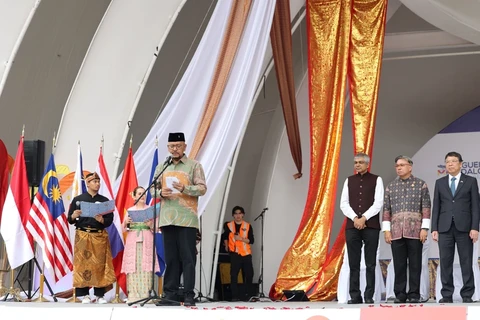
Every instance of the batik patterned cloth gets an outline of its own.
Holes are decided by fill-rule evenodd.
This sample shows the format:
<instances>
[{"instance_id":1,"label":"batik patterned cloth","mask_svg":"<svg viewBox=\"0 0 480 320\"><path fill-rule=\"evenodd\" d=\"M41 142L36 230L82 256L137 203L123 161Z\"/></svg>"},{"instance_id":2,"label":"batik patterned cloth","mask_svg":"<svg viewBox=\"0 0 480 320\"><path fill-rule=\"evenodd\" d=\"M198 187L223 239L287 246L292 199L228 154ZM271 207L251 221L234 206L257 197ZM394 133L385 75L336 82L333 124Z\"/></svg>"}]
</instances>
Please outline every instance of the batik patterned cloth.
<instances>
[{"instance_id":1,"label":"batik patterned cloth","mask_svg":"<svg viewBox=\"0 0 480 320\"><path fill-rule=\"evenodd\" d=\"M391 222L390 227L392 235L392 240L397 240L401 238L419 239L422 227L429 228L429 221L431 213L431 202L428 188L426 183L422 180L413 176L406 179L401 179L398 177L388 185L385 191L384 200L383 222ZM428 226L422 226L422 222L427 221Z\"/></svg>"},{"instance_id":2,"label":"batik patterned cloth","mask_svg":"<svg viewBox=\"0 0 480 320\"><path fill-rule=\"evenodd\" d=\"M111 251L109 242L108 233L104 230L88 232L79 230L76 231L74 251L73 286L77 288L92 287L96 287L100 288L109 286L116 281L113 265Z\"/></svg>"}]
</instances>

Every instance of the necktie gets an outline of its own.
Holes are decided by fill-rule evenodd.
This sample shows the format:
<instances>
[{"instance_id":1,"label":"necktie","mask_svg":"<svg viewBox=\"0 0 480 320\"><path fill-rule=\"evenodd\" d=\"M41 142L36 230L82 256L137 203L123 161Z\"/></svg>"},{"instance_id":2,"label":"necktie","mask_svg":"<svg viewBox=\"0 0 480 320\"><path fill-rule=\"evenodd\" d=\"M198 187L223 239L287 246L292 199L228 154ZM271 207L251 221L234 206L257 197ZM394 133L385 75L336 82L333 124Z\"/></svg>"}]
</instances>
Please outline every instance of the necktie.
<instances>
[{"instance_id":1,"label":"necktie","mask_svg":"<svg viewBox=\"0 0 480 320\"><path fill-rule=\"evenodd\" d=\"M453 196L455 193L456 188L455 187L455 183L456 177L452 177L451 182L450 188L452 193Z\"/></svg>"}]
</instances>

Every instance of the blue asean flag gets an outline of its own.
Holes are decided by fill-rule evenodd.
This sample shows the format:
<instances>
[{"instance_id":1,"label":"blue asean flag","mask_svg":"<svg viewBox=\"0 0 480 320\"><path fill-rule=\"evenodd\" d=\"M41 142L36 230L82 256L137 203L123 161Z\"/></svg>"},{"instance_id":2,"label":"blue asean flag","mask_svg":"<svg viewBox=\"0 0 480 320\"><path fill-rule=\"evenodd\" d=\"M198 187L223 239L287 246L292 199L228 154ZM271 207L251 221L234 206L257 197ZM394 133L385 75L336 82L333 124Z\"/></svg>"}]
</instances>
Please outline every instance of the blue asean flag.
<instances>
[{"instance_id":1,"label":"blue asean flag","mask_svg":"<svg viewBox=\"0 0 480 320\"><path fill-rule=\"evenodd\" d=\"M153 158L150 176L149 181L149 185L153 182L155 170L158 165L158 148L155 148ZM151 206L155 203L152 200L151 192L147 191L146 203Z\"/></svg>"}]
</instances>

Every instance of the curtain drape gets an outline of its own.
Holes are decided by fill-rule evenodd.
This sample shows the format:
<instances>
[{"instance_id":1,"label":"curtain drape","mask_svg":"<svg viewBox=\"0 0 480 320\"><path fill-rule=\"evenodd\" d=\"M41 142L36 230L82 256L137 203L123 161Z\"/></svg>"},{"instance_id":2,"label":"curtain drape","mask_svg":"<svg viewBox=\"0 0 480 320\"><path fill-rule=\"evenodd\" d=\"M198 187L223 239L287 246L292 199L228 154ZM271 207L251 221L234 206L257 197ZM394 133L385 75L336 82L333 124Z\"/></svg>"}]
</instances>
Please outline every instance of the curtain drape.
<instances>
[{"instance_id":1,"label":"curtain drape","mask_svg":"<svg viewBox=\"0 0 480 320\"><path fill-rule=\"evenodd\" d=\"M293 71L292 43L291 28L290 1L277 1L270 35L278 86L281 100L289 144L292 157L298 172L293 175L296 180L302 176L302 154L296 102L295 87Z\"/></svg>"},{"instance_id":2,"label":"curtain drape","mask_svg":"<svg viewBox=\"0 0 480 320\"><path fill-rule=\"evenodd\" d=\"M305 208L301 222L293 243L286 253L280 266L276 281L271 288L270 295L271 299L281 299L283 295L283 290L308 289L314 282L327 258L334 209L343 122L348 54L348 44L350 32L351 10L342 0L332 1L309 0L307 4L307 19L310 115L311 145L311 165L309 187Z\"/></svg>"},{"instance_id":3,"label":"curtain drape","mask_svg":"<svg viewBox=\"0 0 480 320\"><path fill-rule=\"evenodd\" d=\"M373 145L377 102L385 28L387 0L341 0L335 1L309 0L307 6L309 50L309 70L311 87L310 100L312 113L317 112L315 108L320 100L312 94L312 88L321 88L320 95L331 96L333 92L324 85L327 81L319 70L332 65L337 67L336 73L330 74L343 84L345 79L344 64L347 57L349 87L354 141L354 152L365 152L371 156ZM321 233L313 234L309 226L300 225L294 244L298 241L299 235L305 239L314 238L302 251L290 248L285 256L301 256L305 252L320 251L321 265L315 272L310 270L303 275L314 274L314 278L294 283L282 263L286 287L272 287L271 295L276 298L280 296L279 291L291 288L298 288L306 290L310 300L331 300L335 298L339 272L343 261L343 254L345 243L345 220L331 250L325 255L330 239L330 230L325 230ZM335 206L326 206L335 201L334 196L326 198L317 193L317 201L326 202L323 210L310 210L306 206L303 220L324 222L331 226ZM346 41L327 42L320 32L326 32L324 24L336 18L336 22L347 29L332 29L330 35L344 41L346 31L349 35ZM322 138L331 141L337 141L337 132L331 123ZM336 172L334 178L322 180L325 185L318 188L333 189L338 185ZM331 59L331 51L341 53L342 61L336 61ZM330 162L336 164L338 160L337 152ZM310 259L303 259L299 263L308 263ZM312 122L312 136L316 124ZM312 173L315 164L312 157ZM334 109L337 106L332 104L330 108ZM315 147L312 143L312 155ZM311 194L309 189L308 203ZM324 151L330 153L330 148ZM312 83L318 86L313 87Z\"/></svg>"},{"instance_id":4,"label":"curtain drape","mask_svg":"<svg viewBox=\"0 0 480 320\"><path fill-rule=\"evenodd\" d=\"M224 91L197 158L203 165L207 181L208 191L205 196L200 198L198 211L201 215L226 171L251 112L254 94L261 75L263 62L268 42L275 5L275 0L253 1L248 17ZM187 141L187 155L189 153L201 121L219 57L232 6L234 0L223 0L218 2L194 56L172 97L146 137L134 155L139 184L148 185L151 163L151 156L157 136L160 142L159 153L160 159L167 156L166 142L169 132L184 131ZM116 189L122 176L116 179Z\"/></svg>"},{"instance_id":5,"label":"curtain drape","mask_svg":"<svg viewBox=\"0 0 480 320\"><path fill-rule=\"evenodd\" d=\"M191 148L189 157L195 160L202 145L217 110L219 103L224 91L231 69L243 32L251 5L252 0L237 0L233 4L220 52L216 67L209 92L201 122Z\"/></svg>"}]
</instances>

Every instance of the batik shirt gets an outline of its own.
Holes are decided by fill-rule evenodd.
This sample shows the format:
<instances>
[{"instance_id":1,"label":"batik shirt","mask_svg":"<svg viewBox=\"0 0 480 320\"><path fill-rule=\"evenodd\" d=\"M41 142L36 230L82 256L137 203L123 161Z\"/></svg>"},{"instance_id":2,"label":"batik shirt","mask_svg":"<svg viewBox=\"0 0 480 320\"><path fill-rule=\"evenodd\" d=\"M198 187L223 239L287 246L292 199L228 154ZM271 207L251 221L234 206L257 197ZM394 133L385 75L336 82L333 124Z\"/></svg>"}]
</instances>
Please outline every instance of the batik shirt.
<instances>
[{"instance_id":1,"label":"batik shirt","mask_svg":"<svg viewBox=\"0 0 480 320\"><path fill-rule=\"evenodd\" d=\"M199 162L188 158L185 154L177 164L172 163L167 168L162 175L161 179L161 185L166 186L166 181L167 177L174 177L185 186L184 192L174 194L170 197L162 199L161 209L160 213L159 222L159 227L172 225L186 227L199 228L199 222L197 213L198 205L198 197L204 195L207 189L203 167ZM155 176L160 173L164 166L163 164L159 164L156 169ZM161 187L157 191L157 197L161 197L160 193Z\"/></svg>"},{"instance_id":2,"label":"batik shirt","mask_svg":"<svg viewBox=\"0 0 480 320\"><path fill-rule=\"evenodd\" d=\"M419 239L421 229L424 228L428 229L430 225L431 206L431 202L428 188L426 183L422 180L413 176L406 179L402 179L398 177L388 185L385 191L382 228L383 231L391 231L392 235L392 240L397 240L401 238Z\"/></svg>"}]
</instances>

